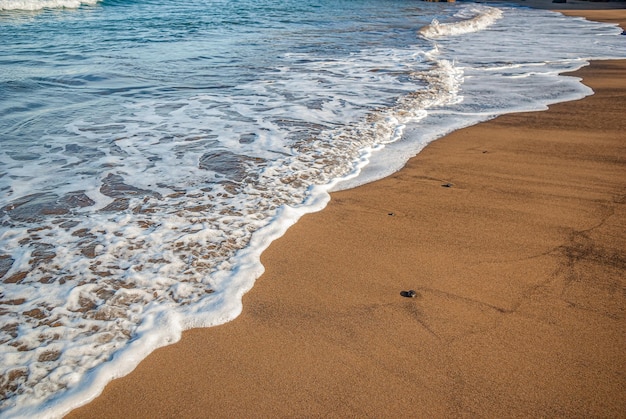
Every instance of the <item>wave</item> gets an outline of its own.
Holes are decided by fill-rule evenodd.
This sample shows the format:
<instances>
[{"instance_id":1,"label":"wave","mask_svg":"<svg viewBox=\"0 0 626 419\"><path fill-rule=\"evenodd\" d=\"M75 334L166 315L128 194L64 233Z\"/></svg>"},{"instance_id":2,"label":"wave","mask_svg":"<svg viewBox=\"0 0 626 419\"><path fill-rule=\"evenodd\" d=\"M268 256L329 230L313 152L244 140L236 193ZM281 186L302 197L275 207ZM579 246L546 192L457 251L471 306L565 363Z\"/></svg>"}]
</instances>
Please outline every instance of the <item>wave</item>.
<instances>
[{"instance_id":1,"label":"wave","mask_svg":"<svg viewBox=\"0 0 626 419\"><path fill-rule=\"evenodd\" d=\"M418 33L422 36L430 39L476 32L483 30L490 26L496 21L501 18L503 14L500 9L491 7L485 7L477 8L473 7L466 10L474 16L460 21L449 23L440 23L437 19L433 19L430 24L420 29Z\"/></svg>"},{"instance_id":2,"label":"wave","mask_svg":"<svg viewBox=\"0 0 626 419\"><path fill-rule=\"evenodd\" d=\"M259 255L303 214L322 209L330 199L327 191L341 180L356 176L373 149L401 139L404 126L425 117L429 109L457 102L464 74L448 60L439 60L437 48L422 54L427 65L405 67L401 81L388 76L417 55L411 48L405 51L370 50L340 59L318 61L317 68L326 70L324 85L336 86L335 97L314 105L308 100L328 94L326 88L319 88L320 75L290 73L269 83L257 82L238 85L250 94L240 97L208 93L165 103L149 100L124 107L121 113L101 119L75 121L66 128L81 137L74 143L50 147L71 159L82 158L94 174L104 163L106 173L95 175L95 190L79 176L39 193L29 186L30 195L0 203L0 215L13 227L7 234L0 230L0 278L12 286L0 295L5 323L16 327L4 332L22 351L5 342L0 350L0 365L8 365L6 373L0 369L0 385L9 396L0 403L6 417L34 417L45 402L46 417L62 416L68 409L94 397L113 377L127 374L154 349L177 341L183 328L214 326L234 319L242 311L241 298L263 271ZM365 78L406 92L368 113L357 114L340 91L367 96L356 84L344 89L332 75L356 74L360 64ZM36 240L32 252L19 245L24 231L17 223L45 225L47 244ZM263 141L269 152L246 156L243 145ZM292 53L289 63L306 62L307 68L314 65L311 54ZM293 138L286 154L276 141L281 132ZM11 153L12 160L46 158L35 151L28 155ZM220 144L237 132L236 148L228 149ZM112 173L111 162L131 161L119 172ZM261 128L252 130L249 120L234 116L253 115ZM200 133L196 121L215 129ZM382 70L372 75L367 60ZM115 137L113 148L99 141ZM298 87L306 104L292 93ZM350 115L363 115L349 123ZM43 271L48 279L38 282ZM133 217L124 213L132 208Z\"/></svg>"},{"instance_id":3,"label":"wave","mask_svg":"<svg viewBox=\"0 0 626 419\"><path fill-rule=\"evenodd\" d=\"M94 5L100 1L98 0L0 0L0 11L7 10L38 11L36 10L59 8L77 8L83 5Z\"/></svg>"}]
</instances>

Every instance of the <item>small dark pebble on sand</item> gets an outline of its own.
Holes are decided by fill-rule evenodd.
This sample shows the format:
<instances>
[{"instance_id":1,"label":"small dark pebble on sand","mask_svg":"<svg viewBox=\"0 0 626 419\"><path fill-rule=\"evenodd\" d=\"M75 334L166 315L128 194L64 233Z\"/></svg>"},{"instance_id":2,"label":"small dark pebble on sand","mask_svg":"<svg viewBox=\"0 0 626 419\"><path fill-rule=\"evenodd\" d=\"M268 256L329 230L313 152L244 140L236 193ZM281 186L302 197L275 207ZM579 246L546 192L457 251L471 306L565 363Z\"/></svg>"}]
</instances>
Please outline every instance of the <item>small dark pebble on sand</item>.
<instances>
[{"instance_id":1,"label":"small dark pebble on sand","mask_svg":"<svg viewBox=\"0 0 626 419\"><path fill-rule=\"evenodd\" d=\"M408 290L410 291L402 291L401 294L404 297L411 298L415 298L417 295L416 291L412 290Z\"/></svg>"}]
</instances>

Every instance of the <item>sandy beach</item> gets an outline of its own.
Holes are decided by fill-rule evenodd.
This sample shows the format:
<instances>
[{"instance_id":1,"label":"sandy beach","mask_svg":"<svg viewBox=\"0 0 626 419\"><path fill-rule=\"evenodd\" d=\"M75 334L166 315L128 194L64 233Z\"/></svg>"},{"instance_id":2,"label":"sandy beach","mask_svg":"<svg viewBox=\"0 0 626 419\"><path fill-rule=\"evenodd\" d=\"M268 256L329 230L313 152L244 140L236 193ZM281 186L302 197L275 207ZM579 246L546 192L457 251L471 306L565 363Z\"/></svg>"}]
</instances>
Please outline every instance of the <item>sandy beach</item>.
<instances>
[{"instance_id":1,"label":"sandy beach","mask_svg":"<svg viewBox=\"0 0 626 419\"><path fill-rule=\"evenodd\" d=\"M186 331L180 343L155 351L130 374L109 384L99 398L68 415L73 418L245 417L624 417L626 410L626 120L626 61L599 61L574 73L596 92L583 100L553 105L548 111L506 115L454 133L432 143L401 171L385 179L355 189L334 193L326 210L305 216L262 255L266 272L244 298L244 312L235 321L219 327ZM567 14L620 23L626 29L626 10L567 10ZM402 292L415 289L415 299L402 296Z\"/></svg>"}]
</instances>

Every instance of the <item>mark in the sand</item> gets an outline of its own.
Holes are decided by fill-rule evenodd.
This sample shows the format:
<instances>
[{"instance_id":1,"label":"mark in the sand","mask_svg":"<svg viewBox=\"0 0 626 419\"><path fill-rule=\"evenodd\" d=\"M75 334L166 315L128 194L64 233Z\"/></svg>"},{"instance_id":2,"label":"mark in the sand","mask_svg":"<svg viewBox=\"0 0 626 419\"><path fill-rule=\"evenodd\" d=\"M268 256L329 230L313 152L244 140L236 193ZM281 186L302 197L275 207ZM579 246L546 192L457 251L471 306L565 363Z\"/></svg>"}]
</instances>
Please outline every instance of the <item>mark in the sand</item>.
<instances>
[{"instance_id":1,"label":"mark in the sand","mask_svg":"<svg viewBox=\"0 0 626 419\"><path fill-rule=\"evenodd\" d=\"M408 298L416 298L417 296L417 292L413 290L410 290L406 291L401 291L401 296Z\"/></svg>"},{"instance_id":2,"label":"mark in the sand","mask_svg":"<svg viewBox=\"0 0 626 419\"><path fill-rule=\"evenodd\" d=\"M388 216L395 216L395 213L391 212L390 213L389 211Z\"/></svg>"},{"instance_id":3,"label":"mark in the sand","mask_svg":"<svg viewBox=\"0 0 626 419\"><path fill-rule=\"evenodd\" d=\"M440 186L447 188L450 188L454 185L451 183L445 183Z\"/></svg>"}]
</instances>

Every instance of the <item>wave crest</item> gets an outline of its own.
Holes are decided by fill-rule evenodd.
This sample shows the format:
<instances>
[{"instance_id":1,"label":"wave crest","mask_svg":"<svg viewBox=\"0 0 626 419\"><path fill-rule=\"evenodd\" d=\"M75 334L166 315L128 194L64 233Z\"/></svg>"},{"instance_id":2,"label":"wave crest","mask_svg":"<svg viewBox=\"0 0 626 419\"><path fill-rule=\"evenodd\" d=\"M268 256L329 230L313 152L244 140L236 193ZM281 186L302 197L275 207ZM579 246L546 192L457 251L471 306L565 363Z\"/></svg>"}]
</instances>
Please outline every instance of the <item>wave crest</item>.
<instances>
[{"instance_id":1,"label":"wave crest","mask_svg":"<svg viewBox=\"0 0 626 419\"><path fill-rule=\"evenodd\" d=\"M77 8L83 5L95 5L100 0L0 0L0 11L7 10L12 10L35 11L44 9L61 8Z\"/></svg>"},{"instance_id":2,"label":"wave crest","mask_svg":"<svg viewBox=\"0 0 626 419\"><path fill-rule=\"evenodd\" d=\"M496 21L501 18L503 14L500 9L491 7L485 7L481 8L473 8L468 11L475 15L467 19L456 22L441 24L436 18L428 25L420 29L418 33L422 36L430 39L476 32L483 30L490 26Z\"/></svg>"}]
</instances>

